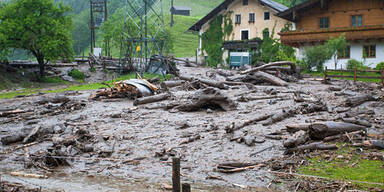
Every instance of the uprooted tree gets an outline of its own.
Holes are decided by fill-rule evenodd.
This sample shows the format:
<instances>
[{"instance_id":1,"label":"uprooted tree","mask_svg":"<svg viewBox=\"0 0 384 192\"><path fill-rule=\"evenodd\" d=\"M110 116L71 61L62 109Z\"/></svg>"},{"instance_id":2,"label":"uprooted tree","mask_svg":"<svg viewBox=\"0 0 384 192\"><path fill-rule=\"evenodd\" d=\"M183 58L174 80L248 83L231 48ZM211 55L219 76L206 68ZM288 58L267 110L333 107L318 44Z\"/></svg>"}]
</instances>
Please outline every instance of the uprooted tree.
<instances>
[{"instance_id":1,"label":"uprooted tree","mask_svg":"<svg viewBox=\"0 0 384 192\"><path fill-rule=\"evenodd\" d=\"M4 45L9 48L18 48L26 50L36 57L39 64L40 72L40 76L43 77L44 73L45 64L56 59L61 58L71 59L74 53L73 52L72 41L70 32L72 25L72 21L69 14L70 8L66 7L61 4L55 4L53 0L13 0L4 6L0 11L0 36L2 37Z\"/></svg>"}]
</instances>

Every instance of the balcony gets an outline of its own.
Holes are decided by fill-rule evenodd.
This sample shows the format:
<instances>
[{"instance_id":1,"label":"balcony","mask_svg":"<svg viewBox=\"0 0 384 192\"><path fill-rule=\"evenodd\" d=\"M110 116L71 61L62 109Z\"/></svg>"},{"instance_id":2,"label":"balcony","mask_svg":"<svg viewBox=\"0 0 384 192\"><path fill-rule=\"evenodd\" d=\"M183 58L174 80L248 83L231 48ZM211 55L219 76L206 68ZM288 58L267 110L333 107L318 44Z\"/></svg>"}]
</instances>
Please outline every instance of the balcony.
<instances>
[{"instance_id":1,"label":"balcony","mask_svg":"<svg viewBox=\"0 0 384 192\"><path fill-rule=\"evenodd\" d=\"M246 40L232 41L227 41L223 42L223 48L227 50L243 50L256 49L261 45L262 41L259 39L254 39L250 40Z\"/></svg>"},{"instance_id":2,"label":"balcony","mask_svg":"<svg viewBox=\"0 0 384 192\"><path fill-rule=\"evenodd\" d=\"M312 44L321 43L327 41L331 37L338 37L342 34L345 34L346 39L349 41L372 40L384 39L384 25L371 25L373 26L368 26L348 28L332 28L328 29L306 30L299 30L279 33L282 43L290 46L297 47L304 44Z\"/></svg>"}]
</instances>

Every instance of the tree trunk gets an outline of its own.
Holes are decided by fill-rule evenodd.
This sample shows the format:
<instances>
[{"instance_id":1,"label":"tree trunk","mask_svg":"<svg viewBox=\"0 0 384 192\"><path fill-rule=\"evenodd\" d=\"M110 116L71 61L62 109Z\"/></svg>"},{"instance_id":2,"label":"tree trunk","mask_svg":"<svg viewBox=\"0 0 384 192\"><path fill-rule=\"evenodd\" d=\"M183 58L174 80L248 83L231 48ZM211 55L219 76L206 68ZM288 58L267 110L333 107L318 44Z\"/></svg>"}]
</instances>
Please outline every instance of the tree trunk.
<instances>
[{"instance_id":1,"label":"tree trunk","mask_svg":"<svg viewBox=\"0 0 384 192\"><path fill-rule=\"evenodd\" d=\"M328 121L326 122L313 123L310 127L309 132L310 137L313 139L323 139L326 137L344 133L348 132L352 132L361 130L366 131L366 127L359 125L349 123L339 122Z\"/></svg>"},{"instance_id":2,"label":"tree trunk","mask_svg":"<svg viewBox=\"0 0 384 192\"><path fill-rule=\"evenodd\" d=\"M36 57L39 64L40 76L40 77L44 77L45 75L45 68L44 57L42 56L37 55Z\"/></svg>"}]
</instances>

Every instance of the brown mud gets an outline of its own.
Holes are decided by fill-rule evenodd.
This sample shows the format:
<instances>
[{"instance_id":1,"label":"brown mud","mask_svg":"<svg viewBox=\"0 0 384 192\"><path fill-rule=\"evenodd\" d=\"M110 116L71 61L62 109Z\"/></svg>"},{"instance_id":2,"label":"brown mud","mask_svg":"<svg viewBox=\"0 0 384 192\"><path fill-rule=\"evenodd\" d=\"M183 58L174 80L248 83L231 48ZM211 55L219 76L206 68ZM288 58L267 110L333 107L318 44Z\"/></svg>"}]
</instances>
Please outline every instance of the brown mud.
<instances>
[{"instance_id":1,"label":"brown mud","mask_svg":"<svg viewBox=\"0 0 384 192\"><path fill-rule=\"evenodd\" d=\"M0 118L0 138L25 130L30 130L37 127L47 127L53 131L34 139L35 145L17 148L23 143L0 146L0 165L3 180L25 184L32 183L42 187L42 189L64 191L161 191L161 182L170 184L172 171L171 163L173 155L181 158L182 180L191 184L193 189L204 191L263 191L275 177L267 172L268 167L231 174L220 173L215 170L218 164L228 162L264 162L276 157L282 157L285 149L281 140L265 136L281 131L287 124L298 123L310 123L318 121L330 121L339 119L349 113L361 115L371 122L373 126L367 131L381 133L384 128L384 104L382 100L369 101L353 108L344 107L345 100L348 95L367 93L383 96L383 88L376 84L361 83L339 80L331 81L332 85L324 84L319 79L307 78L283 87L264 85L256 85L250 88L245 85L230 86L229 90L220 90L237 102L237 110L227 111L207 109L197 112L184 112L150 108L158 103L148 104L135 107L132 100L124 99L111 99L89 102L88 97L95 91L68 92L59 94L71 99L66 103L49 103L39 104L43 98L52 97L56 94L0 100L1 109L20 109L28 112ZM294 98L294 92L301 92L305 100L315 101L319 99L334 107L334 112L321 111L308 114L298 114L281 121L265 126L260 123L249 125L229 135L224 128L233 123L238 123L261 115L278 113L287 108L300 105ZM49 179L38 179L24 178L20 180L8 174L11 170L48 175ZM182 74L197 77L205 77L212 69L179 67ZM251 146L231 140L235 134L253 136L257 142ZM274 98L241 102L241 96L258 97L270 96L272 91L282 98ZM175 98L189 98L193 92L175 88L171 91ZM65 159L66 163L59 163L55 166L46 162L49 155ZM67 138L74 135L74 144L62 144L61 138ZM29 157L36 162L29 166L25 163ZM330 91L335 87L343 87L342 91ZM222 76L217 75L212 78L223 80ZM372 111L368 115L360 111ZM31 155L26 158L26 153Z\"/></svg>"}]
</instances>

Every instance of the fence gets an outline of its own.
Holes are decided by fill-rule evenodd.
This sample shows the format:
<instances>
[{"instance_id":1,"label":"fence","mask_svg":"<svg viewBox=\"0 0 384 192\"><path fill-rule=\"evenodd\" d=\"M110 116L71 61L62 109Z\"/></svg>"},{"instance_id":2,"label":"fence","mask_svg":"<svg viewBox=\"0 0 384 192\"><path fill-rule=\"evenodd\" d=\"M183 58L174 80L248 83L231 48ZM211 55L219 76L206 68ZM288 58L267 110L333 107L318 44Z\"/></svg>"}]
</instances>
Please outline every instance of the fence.
<instances>
[{"instance_id":1,"label":"fence","mask_svg":"<svg viewBox=\"0 0 384 192\"><path fill-rule=\"evenodd\" d=\"M326 81L328 77L332 78L353 78L355 82L360 78L361 79L381 79L381 81L384 87L384 69L381 70L383 71L375 70L357 70L356 66L354 70L331 70L326 67L324 73L324 81ZM369 73L381 73L381 76L359 76L356 74L360 72ZM329 75L328 72L352 72L355 74L353 75Z\"/></svg>"}]
</instances>

